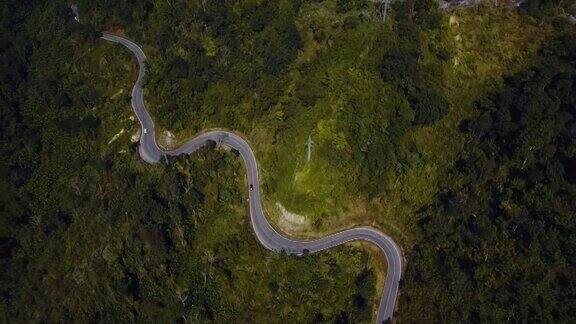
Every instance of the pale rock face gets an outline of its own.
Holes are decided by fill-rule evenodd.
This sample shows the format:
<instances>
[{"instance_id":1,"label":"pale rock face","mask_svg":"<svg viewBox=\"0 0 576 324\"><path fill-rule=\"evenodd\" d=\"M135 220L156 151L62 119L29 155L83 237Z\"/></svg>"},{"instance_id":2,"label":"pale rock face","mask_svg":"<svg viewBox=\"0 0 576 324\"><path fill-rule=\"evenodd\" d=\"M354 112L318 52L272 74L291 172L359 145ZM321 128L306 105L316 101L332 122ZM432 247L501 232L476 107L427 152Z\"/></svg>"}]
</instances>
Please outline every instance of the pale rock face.
<instances>
[{"instance_id":1,"label":"pale rock face","mask_svg":"<svg viewBox=\"0 0 576 324\"><path fill-rule=\"evenodd\" d=\"M124 134L125 130L123 127L119 132L112 137L108 143L109 144L113 143L115 141L123 134Z\"/></svg>"},{"instance_id":2,"label":"pale rock face","mask_svg":"<svg viewBox=\"0 0 576 324\"><path fill-rule=\"evenodd\" d=\"M134 143L138 142L140 138L141 134L141 130L139 128L131 137L131 142Z\"/></svg>"},{"instance_id":3,"label":"pale rock face","mask_svg":"<svg viewBox=\"0 0 576 324\"><path fill-rule=\"evenodd\" d=\"M456 26L458 25L458 21L456 17L454 16L450 16L449 21L449 23L451 26L456 25Z\"/></svg>"},{"instance_id":4,"label":"pale rock face","mask_svg":"<svg viewBox=\"0 0 576 324\"><path fill-rule=\"evenodd\" d=\"M288 232L300 231L306 229L309 225L309 220L304 216L293 213L287 210L281 203L277 202L276 206L281 212L280 218L278 224L281 229Z\"/></svg>"},{"instance_id":5,"label":"pale rock face","mask_svg":"<svg viewBox=\"0 0 576 324\"><path fill-rule=\"evenodd\" d=\"M177 142L174 134L167 130L164 130L159 137L158 141L161 146L164 147L169 148L177 144Z\"/></svg>"}]
</instances>

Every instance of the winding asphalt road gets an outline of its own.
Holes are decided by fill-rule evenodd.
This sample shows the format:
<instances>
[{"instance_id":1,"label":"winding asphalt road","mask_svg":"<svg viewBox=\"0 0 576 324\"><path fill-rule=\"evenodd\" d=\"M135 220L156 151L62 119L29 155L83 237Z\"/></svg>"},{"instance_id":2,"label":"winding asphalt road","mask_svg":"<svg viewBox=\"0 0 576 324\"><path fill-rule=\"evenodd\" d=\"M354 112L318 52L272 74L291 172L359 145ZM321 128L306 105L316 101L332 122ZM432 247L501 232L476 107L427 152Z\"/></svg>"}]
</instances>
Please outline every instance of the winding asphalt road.
<instances>
[{"instance_id":1,"label":"winding asphalt road","mask_svg":"<svg viewBox=\"0 0 576 324\"><path fill-rule=\"evenodd\" d=\"M402 259L400 250L390 237L373 228L367 227L358 227L346 230L315 240L300 240L287 238L275 230L267 220L264 214L261 202L257 160L249 144L242 138L236 134L226 131L209 131L191 139L177 149L170 151L164 151L157 145L153 120L147 110L144 102L142 84L146 71L145 64L146 56L140 47L128 39L104 32L102 39L121 44L126 47L136 56L139 66L138 77L132 91L132 107L141 125L141 133L139 149L140 156L148 163L157 163L164 155L173 156L184 154L191 154L210 140L221 144L223 143L237 150L243 158L247 171L248 183L253 185L253 190L248 190L249 194L250 213L251 223L255 234L260 243L269 250L277 252L284 251L290 254L301 255L307 252L313 253L324 250L355 240L363 240L373 243L382 251L386 258L388 266L386 279L378 309L377 318L377 323L392 318L394 310L402 268Z\"/></svg>"}]
</instances>

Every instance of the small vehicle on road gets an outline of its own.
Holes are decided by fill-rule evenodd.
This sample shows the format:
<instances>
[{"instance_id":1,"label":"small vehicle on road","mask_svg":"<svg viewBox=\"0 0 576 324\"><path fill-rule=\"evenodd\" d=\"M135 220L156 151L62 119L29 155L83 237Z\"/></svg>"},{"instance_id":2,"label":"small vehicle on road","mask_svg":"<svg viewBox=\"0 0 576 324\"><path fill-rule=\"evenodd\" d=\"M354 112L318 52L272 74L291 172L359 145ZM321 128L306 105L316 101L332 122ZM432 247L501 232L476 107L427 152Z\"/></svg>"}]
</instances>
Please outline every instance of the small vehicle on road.
<instances>
[{"instance_id":1,"label":"small vehicle on road","mask_svg":"<svg viewBox=\"0 0 576 324\"><path fill-rule=\"evenodd\" d=\"M251 183L249 187L250 191L253 191L253 186Z\"/></svg>"},{"instance_id":2,"label":"small vehicle on road","mask_svg":"<svg viewBox=\"0 0 576 324\"><path fill-rule=\"evenodd\" d=\"M147 134L148 131L147 128L144 128L143 131L144 134Z\"/></svg>"}]
</instances>

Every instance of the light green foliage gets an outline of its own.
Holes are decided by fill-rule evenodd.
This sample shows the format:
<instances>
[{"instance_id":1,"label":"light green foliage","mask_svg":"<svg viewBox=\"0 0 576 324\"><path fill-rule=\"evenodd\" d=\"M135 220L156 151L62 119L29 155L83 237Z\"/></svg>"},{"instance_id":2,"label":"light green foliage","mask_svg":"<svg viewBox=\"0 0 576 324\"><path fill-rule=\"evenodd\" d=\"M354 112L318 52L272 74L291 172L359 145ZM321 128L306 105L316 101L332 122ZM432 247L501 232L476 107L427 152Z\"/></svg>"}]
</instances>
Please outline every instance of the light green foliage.
<instances>
[{"instance_id":1,"label":"light green foliage","mask_svg":"<svg viewBox=\"0 0 576 324\"><path fill-rule=\"evenodd\" d=\"M387 26L383 26L377 18L377 4L366 2L343 3L338 1L266 2L253 1L203 7L194 2L186 6L179 4L161 4L153 10L143 27L128 23L132 36L145 43L154 80L147 89L147 98L153 114L160 124L177 133L182 140L207 127L227 127L244 133L253 145L260 163L266 198L270 206L280 201L290 210L306 216L323 231L353 224L348 215L360 201L368 201L372 214L359 215L362 221L377 220L378 224L409 240L413 233L413 213L435 199L442 178L465 145L465 138L457 130L460 121L470 115L474 101L501 82L501 78L526 66L541 42L551 33L549 25L539 26L536 22L509 9L487 5L474 10L455 10L443 19L434 9L434 1L414 1L393 5ZM280 30L292 30L295 25L300 39L295 44L295 51L278 51L284 72L274 74L267 66L267 50L260 46L264 43L278 44ZM174 78L165 66L174 57L183 57L189 71L187 78ZM310 163L306 161L306 143L310 135L316 143ZM206 55L206 38L218 48L215 55Z\"/></svg>"}]
</instances>

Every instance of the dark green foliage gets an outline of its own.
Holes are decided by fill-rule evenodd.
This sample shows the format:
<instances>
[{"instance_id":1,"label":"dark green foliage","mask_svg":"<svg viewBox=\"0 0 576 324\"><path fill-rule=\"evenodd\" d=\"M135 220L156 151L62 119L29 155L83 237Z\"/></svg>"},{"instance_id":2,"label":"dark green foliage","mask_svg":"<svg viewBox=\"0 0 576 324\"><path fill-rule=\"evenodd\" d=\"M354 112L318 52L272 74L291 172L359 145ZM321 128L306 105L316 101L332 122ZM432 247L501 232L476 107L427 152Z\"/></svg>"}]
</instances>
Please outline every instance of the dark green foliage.
<instances>
[{"instance_id":1,"label":"dark green foliage","mask_svg":"<svg viewBox=\"0 0 576 324\"><path fill-rule=\"evenodd\" d=\"M293 24L286 26L281 26L278 28L271 28L260 36L263 37L257 40L258 46L255 52L263 57L264 57L264 65L267 72L274 75L278 75L284 72L295 56L297 51L302 45L299 33L295 26Z\"/></svg>"},{"instance_id":2,"label":"dark green foliage","mask_svg":"<svg viewBox=\"0 0 576 324\"><path fill-rule=\"evenodd\" d=\"M150 68L148 89L155 94L151 101L151 106L160 107L154 114L159 124L177 132L191 126L187 121L194 119L199 126L205 120L212 120L218 115L219 127L243 128L237 116L240 112L237 107L241 101L254 100L254 93L262 94L254 104L250 118L264 118L275 97L269 98L265 94L286 84L285 74L302 46L302 40L295 24L295 17L298 12L298 2L285 3L280 9L280 1L248 2L211 1L171 2L153 6L152 15L147 10L134 15L147 17L136 24L123 19L120 27L126 28L139 43L152 46L156 49L148 60ZM116 17L88 3L85 13L102 28L114 27ZM140 8L148 10L148 5L139 5L132 9L134 13L139 12ZM214 102L214 98L222 98L224 102ZM235 92L224 93L232 86Z\"/></svg>"},{"instance_id":3,"label":"dark green foliage","mask_svg":"<svg viewBox=\"0 0 576 324\"><path fill-rule=\"evenodd\" d=\"M186 61L180 57L176 56L171 58L170 58L167 64L167 72L166 70L167 75L173 78L184 78L188 77L189 73L188 65Z\"/></svg>"},{"instance_id":4,"label":"dark green foliage","mask_svg":"<svg viewBox=\"0 0 576 324\"><path fill-rule=\"evenodd\" d=\"M540 62L529 70L509 78L502 90L479 101L477 105L478 117L465 123L462 129L473 137L473 141L457 163L443 194L439 195L436 203L420 213L418 221L423 240L415 248L412 258L414 262L407 270L403 295L405 303L416 302L420 298L434 300L434 311L422 318L445 321L457 320L498 322L503 321L533 321L572 322L576 313L576 297L574 293L576 249L574 216L576 212L576 184L574 180L576 114L576 40L573 35L561 37L549 43L540 53ZM425 296L417 297L413 292L422 290L418 285L427 285ZM456 300L446 296L459 296Z\"/></svg>"},{"instance_id":5,"label":"dark green foliage","mask_svg":"<svg viewBox=\"0 0 576 324\"><path fill-rule=\"evenodd\" d=\"M380 72L382 79L386 81L400 83L409 78L416 78L418 74L418 59L420 58L421 52L420 48L412 42L402 42L400 46L392 48L389 52L386 53L380 65Z\"/></svg>"},{"instance_id":6,"label":"dark green foliage","mask_svg":"<svg viewBox=\"0 0 576 324\"><path fill-rule=\"evenodd\" d=\"M150 1L128 0L103 0L98 2L88 1L79 1L77 2L81 16L84 16L87 11L91 9L98 14L94 17L93 22L99 27L104 21L111 26L120 26L132 24L144 20L152 11L155 5Z\"/></svg>"},{"instance_id":7,"label":"dark green foliage","mask_svg":"<svg viewBox=\"0 0 576 324\"><path fill-rule=\"evenodd\" d=\"M438 28L442 19L438 12L436 3L432 1L408 1L398 5L397 12L398 18L395 22L403 33L397 45L385 54L380 64L379 71L383 80L397 85L407 99L414 114L413 124L418 125L430 125L440 120L449 112L449 104L436 84L437 80L432 80L424 77L423 68L419 61L422 57L422 49L420 43L421 32L417 30L415 26L419 26L422 30ZM447 61L447 53L439 51L438 58Z\"/></svg>"},{"instance_id":8,"label":"dark green foliage","mask_svg":"<svg viewBox=\"0 0 576 324\"><path fill-rule=\"evenodd\" d=\"M403 35L407 37L413 37L419 28L424 30L429 29L434 29L440 26L442 18L440 11L439 11L437 2L432 0L407 0L395 4L397 18L395 22Z\"/></svg>"},{"instance_id":9,"label":"dark green foliage","mask_svg":"<svg viewBox=\"0 0 576 324\"><path fill-rule=\"evenodd\" d=\"M452 48L442 41L432 44L423 36L436 35L443 22L434 0L394 2L386 27L366 19L374 5L366 1L159 1L79 1L82 25L71 20L68 4L61 1L7 2L1 3L0 64L0 321L155 322L266 322L279 313L288 322L368 322L373 311L375 275L365 255L347 249L299 258L267 253L251 235L245 208L243 170L236 151L225 153L211 143L192 158L167 159L154 168L138 161L135 144L110 142L110 108L130 109L128 94L111 100L118 88L131 88L134 60L124 48L96 42L100 30L121 31L143 45L148 57L149 78L146 97L155 119L172 130L194 132L209 126L227 127L255 135L256 148L283 159L294 151L275 151L286 138L323 127L327 139L317 140L314 156L328 160L325 167L340 171L345 194L378 200L390 193L420 201L400 180L416 162L423 169L441 167L438 163L428 165L429 146L413 143L411 136L448 126L459 116L442 119L449 109L441 68L451 66ZM415 245L404 247L408 261L402 283L398 315L407 322L574 322L575 293L576 135L576 42L572 33L549 41L532 68L508 78L500 87L476 101L474 117L461 123L461 136L469 141L442 183L443 190L400 229ZM526 1L524 7L534 17L559 12L566 6L544 1ZM279 177L265 155L266 186L277 186L282 177L297 178L292 169ZM315 42L297 61L304 34ZM313 224L323 229L332 220L323 213ZM111 80L95 77L114 65ZM82 63L91 60L91 72ZM113 82L125 77L124 86Z\"/></svg>"},{"instance_id":10,"label":"dark green foliage","mask_svg":"<svg viewBox=\"0 0 576 324\"><path fill-rule=\"evenodd\" d=\"M101 37L102 35L101 31L97 31L93 25L89 24L81 23L83 24L73 24L72 27L73 32L78 34L83 40L88 41L94 41Z\"/></svg>"},{"instance_id":11,"label":"dark green foliage","mask_svg":"<svg viewBox=\"0 0 576 324\"><path fill-rule=\"evenodd\" d=\"M419 125L430 125L441 119L443 117L449 112L449 103L438 90L434 89L433 86L420 84L408 84L405 88L406 97L414 113L414 124Z\"/></svg>"},{"instance_id":12,"label":"dark green foliage","mask_svg":"<svg viewBox=\"0 0 576 324\"><path fill-rule=\"evenodd\" d=\"M336 1L337 9L339 12L345 12L355 10L359 10L366 7L367 5L366 1L362 0L338 0Z\"/></svg>"},{"instance_id":13,"label":"dark green foliage","mask_svg":"<svg viewBox=\"0 0 576 324\"><path fill-rule=\"evenodd\" d=\"M572 6L573 9L575 3L572 1L543 0L525 0L520 7L520 9L525 11L529 14L536 17L541 18L545 17L548 15L553 14L556 10L556 12L568 9Z\"/></svg>"}]
</instances>

